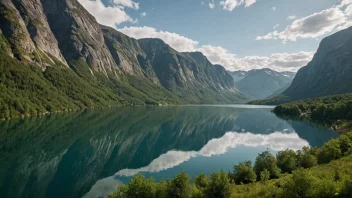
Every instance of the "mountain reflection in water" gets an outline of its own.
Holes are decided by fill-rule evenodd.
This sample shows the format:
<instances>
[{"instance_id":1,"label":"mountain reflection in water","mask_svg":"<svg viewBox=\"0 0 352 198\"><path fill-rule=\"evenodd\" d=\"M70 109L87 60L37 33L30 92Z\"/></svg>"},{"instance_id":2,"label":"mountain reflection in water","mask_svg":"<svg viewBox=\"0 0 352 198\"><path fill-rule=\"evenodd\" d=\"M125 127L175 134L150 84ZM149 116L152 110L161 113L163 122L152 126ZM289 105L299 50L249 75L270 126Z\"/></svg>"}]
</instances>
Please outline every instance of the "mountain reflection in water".
<instances>
[{"instance_id":1,"label":"mountain reflection in water","mask_svg":"<svg viewBox=\"0 0 352 198\"><path fill-rule=\"evenodd\" d=\"M258 153L267 149L274 152L288 148L293 149L299 149L304 146L318 146L332 138L338 135L334 132L305 123L297 121L286 121L278 118L272 113L270 108L250 108L227 105L228 106L188 106L166 107L128 107L99 110L87 110L82 112L62 114L54 114L40 118L31 118L0 122L0 192L3 197L96 197L112 191L118 185L129 181L132 175L140 173L160 179L170 177L183 170L192 175L197 175L200 171L208 173L222 169L227 170L231 169L233 164L245 160L253 160Z\"/></svg>"}]
</instances>

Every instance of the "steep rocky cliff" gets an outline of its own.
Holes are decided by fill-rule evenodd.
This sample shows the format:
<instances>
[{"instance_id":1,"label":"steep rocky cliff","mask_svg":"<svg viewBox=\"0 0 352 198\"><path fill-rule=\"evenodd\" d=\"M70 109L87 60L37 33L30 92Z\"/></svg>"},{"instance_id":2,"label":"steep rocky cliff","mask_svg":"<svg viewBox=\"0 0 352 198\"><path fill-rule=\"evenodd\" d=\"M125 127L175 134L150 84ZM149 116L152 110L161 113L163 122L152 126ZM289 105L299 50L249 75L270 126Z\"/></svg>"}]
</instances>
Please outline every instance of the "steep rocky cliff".
<instances>
[{"instance_id":1,"label":"steep rocky cliff","mask_svg":"<svg viewBox=\"0 0 352 198\"><path fill-rule=\"evenodd\" d=\"M0 7L0 67L2 74L0 82L9 86L0 86L2 93L0 100L2 109L0 118L14 117L25 114L33 114L51 111L61 111L86 107L97 106L143 104L198 103L234 103L246 101L245 96L237 92L232 79L222 66L214 66L200 53L180 53L175 50L159 39L148 39L136 40L121 33L112 28L100 25L92 15L81 6L77 0L0 0Z\"/></svg>"},{"instance_id":2,"label":"steep rocky cliff","mask_svg":"<svg viewBox=\"0 0 352 198\"><path fill-rule=\"evenodd\" d=\"M109 71L115 73L117 66L114 61L105 44L103 34L95 18L91 15L75 0L42 0L43 7L51 28L59 43L59 47L68 63L69 62L83 58L85 61L93 70L104 73L106 76Z\"/></svg>"},{"instance_id":3,"label":"steep rocky cliff","mask_svg":"<svg viewBox=\"0 0 352 198\"><path fill-rule=\"evenodd\" d=\"M348 28L332 35L324 39L321 43L316 54L315 54L313 59L307 66L300 69L297 74L291 86L283 94L293 99L300 99L313 97L352 92L352 28Z\"/></svg>"},{"instance_id":4,"label":"steep rocky cliff","mask_svg":"<svg viewBox=\"0 0 352 198\"><path fill-rule=\"evenodd\" d=\"M311 62L309 62L307 66L301 68L297 73L290 87L280 95L269 100L261 101L258 103L267 104L275 104L309 98L336 94L351 93L352 91L352 26L350 28L343 30L323 39L318 49Z\"/></svg>"},{"instance_id":5,"label":"steep rocky cliff","mask_svg":"<svg viewBox=\"0 0 352 198\"><path fill-rule=\"evenodd\" d=\"M218 65L216 66L211 64L202 53L198 52L186 53L180 53L173 49L161 40L159 39L142 39L138 41L140 46L145 52L147 55L147 62L141 64L151 65L162 86L179 96L184 100L194 103L219 103L232 103L235 101L242 101L246 100L246 97L235 89L233 80L223 67Z\"/></svg>"}]
</instances>

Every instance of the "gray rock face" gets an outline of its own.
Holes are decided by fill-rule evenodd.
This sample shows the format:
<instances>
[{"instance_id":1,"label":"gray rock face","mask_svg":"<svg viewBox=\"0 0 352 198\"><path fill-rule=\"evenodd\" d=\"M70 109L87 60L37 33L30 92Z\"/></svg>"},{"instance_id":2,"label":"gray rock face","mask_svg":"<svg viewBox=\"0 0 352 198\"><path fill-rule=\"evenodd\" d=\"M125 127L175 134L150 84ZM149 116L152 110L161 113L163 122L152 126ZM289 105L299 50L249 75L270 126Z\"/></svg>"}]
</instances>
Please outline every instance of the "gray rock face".
<instances>
[{"instance_id":1,"label":"gray rock face","mask_svg":"<svg viewBox=\"0 0 352 198\"><path fill-rule=\"evenodd\" d=\"M197 64L201 72L200 74L205 77L203 78L205 82L209 84L210 87L213 87L219 89L226 89L235 91L233 84L233 80L227 71L220 65L212 65L209 61L202 53L198 52L193 52L191 53L185 53L187 54L192 57L192 58Z\"/></svg>"},{"instance_id":2,"label":"gray rock face","mask_svg":"<svg viewBox=\"0 0 352 198\"><path fill-rule=\"evenodd\" d=\"M19 60L24 59L36 63L44 68L60 65L59 61L74 71L84 81L96 80L95 83L104 81L104 85L114 91L120 88L119 83L128 83L143 93L136 96L144 95L144 90L153 90L158 96L162 85L163 94L168 95L170 90L175 98L181 97L185 101L189 103L233 103L245 101L247 98L234 87L234 80L222 66L211 64L204 55L198 52L190 53L182 53L178 52L159 39L146 39L136 40L121 33L112 28L100 25L92 15L76 0L1 0L0 29L3 35L0 39L0 46L10 42L12 54ZM102 74L109 78L102 79L100 75L94 74ZM101 87L102 91L107 87Z\"/></svg>"},{"instance_id":3,"label":"gray rock face","mask_svg":"<svg viewBox=\"0 0 352 198\"><path fill-rule=\"evenodd\" d=\"M234 82L232 78L222 66L218 65L212 65L203 54L199 52L185 53L180 53L173 49L161 40L159 39L140 39L138 41L139 45L147 55L147 60L141 61L144 62L147 68L153 67L152 68L161 85L174 93L190 102L199 101L206 103L210 102L213 103L217 100L230 102L231 101L245 101L246 97L238 92L234 86Z\"/></svg>"},{"instance_id":4,"label":"gray rock face","mask_svg":"<svg viewBox=\"0 0 352 198\"><path fill-rule=\"evenodd\" d=\"M116 63L121 70L125 73L129 75L141 77L146 77L150 78L153 82L158 83L159 81L155 74L153 69L147 60L147 56L143 50L141 49L137 40L129 37L119 32L112 28L100 25L104 36L105 42L111 53Z\"/></svg>"},{"instance_id":5,"label":"gray rock face","mask_svg":"<svg viewBox=\"0 0 352 198\"><path fill-rule=\"evenodd\" d=\"M35 44L37 48L46 53L49 54L59 60L63 63L67 65L66 61L62 55L60 50L58 47L58 43L50 28L43 10L42 4L41 4L40 0L13 0L14 4L19 11L23 19L25 20L27 29L29 32L31 38Z\"/></svg>"},{"instance_id":6,"label":"gray rock face","mask_svg":"<svg viewBox=\"0 0 352 198\"><path fill-rule=\"evenodd\" d=\"M15 56L20 59L24 59L32 62L32 56L34 52L35 54L36 49L34 44L27 30L26 25L19 12L11 0L0 0L0 28L3 34L7 39L11 45L12 51Z\"/></svg>"},{"instance_id":7,"label":"gray rock face","mask_svg":"<svg viewBox=\"0 0 352 198\"><path fill-rule=\"evenodd\" d=\"M321 43L316 54L314 56L313 60L306 66L300 69L297 74L291 85L282 95L287 96L292 100L335 94L349 93L352 92L352 29L351 27L336 33L324 39Z\"/></svg>"},{"instance_id":8,"label":"gray rock face","mask_svg":"<svg viewBox=\"0 0 352 198\"><path fill-rule=\"evenodd\" d=\"M108 72L115 72L117 66L108 49L105 44L104 37L99 25L94 17L87 12L76 0L42 0L43 7L51 28L59 43L59 47L67 62L83 58L92 69L98 72L103 72L106 76Z\"/></svg>"}]
</instances>

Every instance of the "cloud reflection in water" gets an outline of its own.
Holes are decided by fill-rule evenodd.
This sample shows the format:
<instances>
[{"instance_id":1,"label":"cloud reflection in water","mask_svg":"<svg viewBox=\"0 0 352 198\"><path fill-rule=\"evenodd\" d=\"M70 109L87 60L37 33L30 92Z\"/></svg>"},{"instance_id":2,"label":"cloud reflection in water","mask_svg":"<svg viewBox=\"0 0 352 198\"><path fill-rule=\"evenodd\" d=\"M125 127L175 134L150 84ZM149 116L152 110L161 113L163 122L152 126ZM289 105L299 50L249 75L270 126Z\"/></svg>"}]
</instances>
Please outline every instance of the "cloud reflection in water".
<instances>
[{"instance_id":1,"label":"cloud reflection in water","mask_svg":"<svg viewBox=\"0 0 352 198\"><path fill-rule=\"evenodd\" d=\"M151 172L153 173L158 172L175 167L192 158L197 156L201 156L210 157L216 155L220 155L226 153L229 149L234 148L239 145L250 147L255 147L264 146L272 150L277 151L288 149L298 150L305 146L309 146L309 144L306 140L302 139L295 133L291 133L275 132L269 135L259 134L230 132L228 132L222 137L217 139L213 139L208 142L200 151L175 151L173 150L166 153L153 160L148 166L137 169L124 169L119 171L114 175L121 176L132 176L141 172Z\"/></svg>"}]
</instances>

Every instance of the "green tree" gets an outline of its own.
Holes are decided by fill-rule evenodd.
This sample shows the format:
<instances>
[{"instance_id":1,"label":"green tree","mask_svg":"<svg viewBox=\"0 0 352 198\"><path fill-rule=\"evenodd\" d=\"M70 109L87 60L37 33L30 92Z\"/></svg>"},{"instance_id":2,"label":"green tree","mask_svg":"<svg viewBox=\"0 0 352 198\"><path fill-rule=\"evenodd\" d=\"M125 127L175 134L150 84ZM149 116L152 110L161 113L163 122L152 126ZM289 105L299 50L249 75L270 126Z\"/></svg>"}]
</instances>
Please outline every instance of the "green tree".
<instances>
[{"instance_id":1,"label":"green tree","mask_svg":"<svg viewBox=\"0 0 352 198\"><path fill-rule=\"evenodd\" d=\"M339 195L340 195L341 198L351 198L352 192L352 178L350 179L345 179L343 182L341 190Z\"/></svg>"},{"instance_id":2,"label":"green tree","mask_svg":"<svg viewBox=\"0 0 352 198\"><path fill-rule=\"evenodd\" d=\"M160 198L167 198L168 192L168 183L164 180L162 180L156 184L156 186L155 197Z\"/></svg>"},{"instance_id":3,"label":"green tree","mask_svg":"<svg viewBox=\"0 0 352 198\"><path fill-rule=\"evenodd\" d=\"M218 172L220 173L212 173L210 177L210 182L208 188L206 189L206 193L207 197L212 198L229 198L230 196L230 182L228 177L227 176L226 172L222 171Z\"/></svg>"},{"instance_id":4,"label":"green tree","mask_svg":"<svg viewBox=\"0 0 352 198\"><path fill-rule=\"evenodd\" d=\"M265 169L261 172L260 177L261 181L264 181L265 182L269 180L270 178L270 172L266 169Z\"/></svg>"},{"instance_id":5,"label":"green tree","mask_svg":"<svg viewBox=\"0 0 352 198\"><path fill-rule=\"evenodd\" d=\"M176 175L173 179L168 181L167 183L168 193L168 197L171 198L186 198L191 196L191 193L190 178L185 171L181 173Z\"/></svg>"},{"instance_id":6,"label":"green tree","mask_svg":"<svg viewBox=\"0 0 352 198\"><path fill-rule=\"evenodd\" d=\"M233 178L230 178L234 180L236 184L242 184L240 183L246 184L251 183L256 181L257 177L257 176L252 166L252 162L250 161L245 161L247 162L242 162L237 165L234 166L233 175L232 173Z\"/></svg>"},{"instance_id":7,"label":"green tree","mask_svg":"<svg viewBox=\"0 0 352 198\"><path fill-rule=\"evenodd\" d=\"M321 198L329 198L336 197L334 196L338 193L337 188L337 183L336 183L332 180L325 179L321 179L317 181L312 188L313 188L313 192L312 196L314 197Z\"/></svg>"},{"instance_id":8,"label":"green tree","mask_svg":"<svg viewBox=\"0 0 352 198\"><path fill-rule=\"evenodd\" d=\"M340 147L342 154L346 156L347 155L348 155L347 151L348 152L351 147L352 149L352 134L348 133L346 134L344 134L339 137L339 141Z\"/></svg>"},{"instance_id":9,"label":"green tree","mask_svg":"<svg viewBox=\"0 0 352 198\"><path fill-rule=\"evenodd\" d=\"M297 169L299 170L294 171L292 177L287 180L284 184L283 187L284 197L287 198L309 198L313 197L314 193L314 189L313 187L317 182L319 180L312 175L310 171L301 169Z\"/></svg>"},{"instance_id":10,"label":"green tree","mask_svg":"<svg viewBox=\"0 0 352 198\"><path fill-rule=\"evenodd\" d=\"M278 167L284 172L290 173L297 168L297 158L296 153L292 150L286 149L288 150L278 152L276 156L277 162Z\"/></svg>"},{"instance_id":11,"label":"green tree","mask_svg":"<svg viewBox=\"0 0 352 198\"><path fill-rule=\"evenodd\" d=\"M318 149L314 147L315 148L303 147L302 150L297 151L297 164L299 167L306 168L310 168L317 165L317 157L315 156L318 151Z\"/></svg>"},{"instance_id":12,"label":"green tree","mask_svg":"<svg viewBox=\"0 0 352 198\"><path fill-rule=\"evenodd\" d=\"M199 174L201 175L195 177L194 180L194 182L197 188L200 189L204 189L208 187L209 183L208 177L203 173Z\"/></svg>"},{"instance_id":13,"label":"green tree","mask_svg":"<svg viewBox=\"0 0 352 198\"><path fill-rule=\"evenodd\" d=\"M307 154L302 154L304 155L300 156L299 161L298 163L300 167L305 168L310 168L316 166L318 163L317 157L313 156L315 155Z\"/></svg>"},{"instance_id":14,"label":"green tree","mask_svg":"<svg viewBox=\"0 0 352 198\"><path fill-rule=\"evenodd\" d=\"M324 144L322 148L320 148L317 155L319 164L328 163L333 160L339 159L342 155L342 153L340 147L339 140L335 139L333 139L328 142Z\"/></svg>"},{"instance_id":15,"label":"green tree","mask_svg":"<svg viewBox=\"0 0 352 198\"><path fill-rule=\"evenodd\" d=\"M117 190L112 193L109 196L108 194L108 198L129 198L127 197L128 185L121 185L119 186L118 186Z\"/></svg>"},{"instance_id":16,"label":"green tree","mask_svg":"<svg viewBox=\"0 0 352 198\"><path fill-rule=\"evenodd\" d=\"M276 159L269 151L266 151L259 154L256 159L254 167L254 170L257 175L261 175L259 174L266 169L270 172L270 178L278 178L280 174L281 171L279 167L277 166Z\"/></svg>"},{"instance_id":17,"label":"green tree","mask_svg":"<svg viewBox=\"0 0 352 198\"><path fill-rule=\"evenodd\" d=\"M135 175L128 185L128 187L126 193L127 197L130 198L138 198L140 197L151 198L155 197L156 186L152 178L146 179L144 175Z\"/></svg>"}]
</instances>

